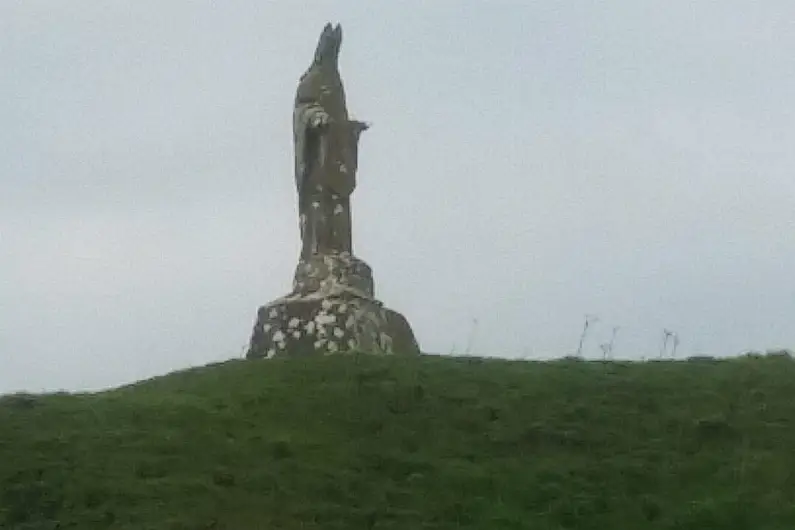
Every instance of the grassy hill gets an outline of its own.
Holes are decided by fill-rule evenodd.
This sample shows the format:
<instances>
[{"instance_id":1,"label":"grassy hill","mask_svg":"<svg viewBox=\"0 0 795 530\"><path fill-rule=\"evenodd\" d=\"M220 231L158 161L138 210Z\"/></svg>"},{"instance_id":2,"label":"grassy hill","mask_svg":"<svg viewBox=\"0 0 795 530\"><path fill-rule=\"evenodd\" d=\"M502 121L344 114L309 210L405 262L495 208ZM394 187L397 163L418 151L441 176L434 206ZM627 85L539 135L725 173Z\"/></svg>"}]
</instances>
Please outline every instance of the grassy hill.
<instances>
[{"instance_id":1,"label":"grassy hill","mask_svg":"<svg viewBox=\"0 0 795 530\"><path fill-rule=\"evenodd\" d=\"M795 362L783 356L715 361L614 363L564 361L543 363L430 357L417 358L335 357L305 360L235 361L176 373L107 392L82 395L10 396L0 399L0 528L5 530L92 529L156 530L355 529L719 529L790 530L795 527Z\"/></svg>"}]
</instances>

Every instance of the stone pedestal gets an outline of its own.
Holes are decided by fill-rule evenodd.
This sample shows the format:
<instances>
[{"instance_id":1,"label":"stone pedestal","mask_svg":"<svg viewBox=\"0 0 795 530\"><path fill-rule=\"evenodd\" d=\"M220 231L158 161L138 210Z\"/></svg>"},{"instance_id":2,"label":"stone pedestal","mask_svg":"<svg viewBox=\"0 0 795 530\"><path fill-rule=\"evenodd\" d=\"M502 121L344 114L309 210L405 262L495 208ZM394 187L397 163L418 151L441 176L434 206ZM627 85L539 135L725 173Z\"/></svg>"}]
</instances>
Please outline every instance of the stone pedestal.
<instances>
[{"instance_id":1,"label":"stone pedestal","mask_svg":"<svg viewBox=\"0 0 795 530\"><path fill-rule=\"evenodd\" d=\"M415 355L421 353L410 325L401 314L385 307L374 296L374 286L371 269L366 263L348 253L313 256L309 261L301 261L296 268L292 293L259 308L246 358L266 358L309 355L326 355L350 352Z\"/></svg>"}]
</instances>

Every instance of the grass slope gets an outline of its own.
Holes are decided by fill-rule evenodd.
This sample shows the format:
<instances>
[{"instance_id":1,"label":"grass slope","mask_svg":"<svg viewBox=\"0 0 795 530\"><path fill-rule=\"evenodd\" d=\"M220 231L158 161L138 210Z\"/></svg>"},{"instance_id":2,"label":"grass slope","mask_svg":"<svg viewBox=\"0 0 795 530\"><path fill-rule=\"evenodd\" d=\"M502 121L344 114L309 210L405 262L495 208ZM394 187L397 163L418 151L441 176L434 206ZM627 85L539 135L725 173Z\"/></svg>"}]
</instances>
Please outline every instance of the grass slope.
<instances>
[{"instance_id":1,"label":"grass slope","mask_svg":"<svg viewBox=\"0 0 795 530\"><path fill-rule=\"evenodd\" d=\"M792 530L795 517L795 363L784 357L691 362L607 363L565 361L544 363L433 357L416 359L364 357L232 362L181 372L94 395L8 396L0 400L0 528L5 530L92 529L146 530L365 529L714 529Z\"/></svg>"}]
</instances>

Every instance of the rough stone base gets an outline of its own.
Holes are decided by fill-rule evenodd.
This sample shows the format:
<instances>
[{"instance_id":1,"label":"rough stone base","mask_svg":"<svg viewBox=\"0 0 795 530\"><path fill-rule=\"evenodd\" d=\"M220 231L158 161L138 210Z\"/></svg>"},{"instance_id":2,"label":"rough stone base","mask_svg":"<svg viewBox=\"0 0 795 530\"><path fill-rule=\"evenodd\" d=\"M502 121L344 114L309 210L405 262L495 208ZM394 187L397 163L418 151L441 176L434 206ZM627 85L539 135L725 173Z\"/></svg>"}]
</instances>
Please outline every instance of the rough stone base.
<instances>
[{"instance_id":1,"label":"rough stone base","mask_svg":"<svg viewBox=\"0 0 795 530\"><path fill-rule=\"evenodd\" d=\"M356 296L347 292L342 292L337 295L321 296L316 293L305 295L296 293L260 307L246 358L270 358L287 356L328 355L354 351L375 354L396 354L409 355L421 353L410 325L401 314L386 308L377 300Z\"/></svg>"},{"instance_id":2,"label":"rough stone base","mask_svg":"<svg viewBox=\"0 0 795 530\"><path fill-rule=\"evenodd\" d=\"M307 259L301 259L296 267L293 283L293 295L329 297L346 293L366 299L375 299L375 292L372 271L369 265L360 259L347 252L340 253L316 254Z\"/></svg>"}]
</instances>

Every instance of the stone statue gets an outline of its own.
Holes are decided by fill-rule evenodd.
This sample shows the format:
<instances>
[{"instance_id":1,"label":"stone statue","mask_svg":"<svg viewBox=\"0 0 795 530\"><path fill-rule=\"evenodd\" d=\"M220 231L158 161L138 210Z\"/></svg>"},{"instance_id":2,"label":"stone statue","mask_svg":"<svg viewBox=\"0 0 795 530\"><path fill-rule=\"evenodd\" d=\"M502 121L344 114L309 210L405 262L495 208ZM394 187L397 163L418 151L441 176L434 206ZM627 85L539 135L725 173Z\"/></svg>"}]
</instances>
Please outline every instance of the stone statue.
<instances>
[{"instance_id":1,"label":"stone statue","mask_svg":"<svg viewBox=\"0 0 795 530\"><path fill-rule=\"evenodd\" d=\"M350 196L355 187L359 136L369 126L362 122L349 120L343 86L338 67L338 60L342 37L341 27L327 24L321 34L312 64L301 78L296 94L293 123L295 154L295 177L299 200L300 225L302 241L301 260L307 260L318 253L343 252L352 253Z\"/></svg>"},{"instance_id":2,"label":"stone statue","mask_svg":"<svg viewBox=\"0 0 795 530\"><path fill-rule=\"evenodd\" d=\"M351 194L355 188L360 134L369 128L366 123L349 119L344 90L338 63L342 39L342 28L329 23L323 28L312 63L300 79L296 93L293 120L295 180L298 197L301 241L301 250L291 293L260 308L252 335L247 357L254 358L354 351L370 353L394 353L417 354L419 349L411 327L401 314L384 307L376 298L371 268L353 254L351 219Z\"/></svg>"}]
</instances>

